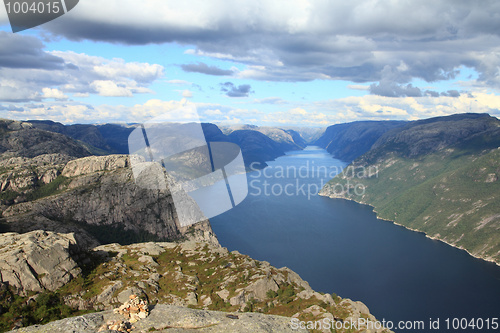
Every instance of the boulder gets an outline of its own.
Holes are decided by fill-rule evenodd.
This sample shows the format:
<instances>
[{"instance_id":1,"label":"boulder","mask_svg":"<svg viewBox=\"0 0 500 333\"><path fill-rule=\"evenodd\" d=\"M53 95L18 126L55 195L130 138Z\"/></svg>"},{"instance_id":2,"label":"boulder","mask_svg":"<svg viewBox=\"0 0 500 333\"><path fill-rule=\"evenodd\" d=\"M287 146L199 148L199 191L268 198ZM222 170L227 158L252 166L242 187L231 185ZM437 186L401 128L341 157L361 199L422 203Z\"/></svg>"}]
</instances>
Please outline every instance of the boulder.
<instances>
[{"instance_id":1,"label":"boulder","mask_svg":"<svg viewBox=\"0 0 500 333\"><path fill-rule=\"evenodd\" d=\"M67 163L62 172L62 175L66 177L73 177L96 172L101 171L110 171L118 169L127 167L129 163L128 155L108 155L106 156L91 156L71 161Z\"/></svg>"},{"instance_id":2,"label":"boulder","mask_svg":"<svg viewBox=\"0 0 500 333\"><path fill-rule=\"evenodd\" d=\"M249 293L253 293L253 294L255 298L260 300L264 300L268 297L266 295L269 290L271 290L276 292L279 288L278 284L274 281L274 279L270 277L265 277L267 278L262 278L252 283L247 287L244 289L249 292Z\"/></svg>"},{"instance_id":3,"label":"boulder","mask_svg":"<svg viewBox=\"0 0 500 333\"><path fill-rule=\"evenodd\" d=\"M40 292L44 290L49 290L53 291L59 288L81 273L81 270L72 257L72 250L77 249L76 242L74 234L61 234L50 232L37 230L24 234L8 233L0 235L0 277L2 282L7 282L12 286L16 287L21 295L26 295L29 291Z\"/></svg>"}]
</instances>

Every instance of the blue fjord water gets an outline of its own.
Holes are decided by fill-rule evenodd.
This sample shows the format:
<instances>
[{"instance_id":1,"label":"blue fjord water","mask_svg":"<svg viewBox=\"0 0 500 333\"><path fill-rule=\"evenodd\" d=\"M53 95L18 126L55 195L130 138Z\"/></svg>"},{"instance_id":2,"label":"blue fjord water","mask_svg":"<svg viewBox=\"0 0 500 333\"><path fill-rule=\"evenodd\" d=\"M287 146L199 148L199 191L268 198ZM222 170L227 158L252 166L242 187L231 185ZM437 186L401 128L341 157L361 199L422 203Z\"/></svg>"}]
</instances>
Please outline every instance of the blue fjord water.
<instances>
[{"instance_id":1,"label":"blue fjord water","mask_svg":"<svg viewBox=\"0 0 500 333\"><path fill-rule=\"evenodd\" d=\"M488 262L474 258L463 251L426 237L421 233L411 231L387 221L377 219L371 207L344 200L335 200L315 195L321 186L346 166L343 162L332 158L326 151L317 147L308 147L302 151L294 151L269 163L266 169L249 173L249 195L241 204L229 211L211 219L212 227L222 245L231 250L235 250L259 260L265 260L277 267L287 266L295 271L317 291L328 293L336 293L340 296L364 302L378 319L390 320L396 323L403 320L423 320L427 324L430 318L440 320L440 329L433 332L446 331L444 320L448 318L486 318L500 317L500 267Z\"/></svg>"}]
</instances>

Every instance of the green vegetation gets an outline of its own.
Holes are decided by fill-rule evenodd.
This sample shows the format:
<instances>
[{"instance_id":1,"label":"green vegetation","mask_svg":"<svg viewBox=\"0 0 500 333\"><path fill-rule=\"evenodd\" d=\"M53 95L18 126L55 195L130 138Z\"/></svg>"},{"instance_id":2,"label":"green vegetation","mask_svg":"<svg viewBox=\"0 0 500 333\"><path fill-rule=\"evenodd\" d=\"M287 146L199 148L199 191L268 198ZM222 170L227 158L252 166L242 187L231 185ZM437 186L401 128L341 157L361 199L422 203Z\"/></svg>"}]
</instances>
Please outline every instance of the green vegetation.
<instances>
[{"instance_id":1,"label":"green vegetation","mask_svg":"<svg viewBox=\"0 0 500 333\"><path fill-rule=\"evenodd\" d=\"M239 305L232 305L217 294L224 289L229 292L227 299L238 295L242 290L261 278L268 271L274 276L281 274L286 281L289 273L270 266L257 265L256 261L244 255L218 252L205 245L194 250L185 250L179 245L152 257L156 271L160 276L156 287L145 283L145 291L151 304L177 302L181 299L185 300L188 294L194 290L198 296L198 303L189 307L199 309L206 308L210 310L233 312L237 311L256 312L286 316L291 316L306 309L312 305L319 305L326 311L332 313L335 318L343 319L349 316L348 306L339 304L338 299L333 306L320 301L314 296L306 300L295 296L304 289L293 283L280 283L278 291L268 290L265 299L250 298L241 310ZM114 292L113 297L117 296L120 292L150 278L152 270L141 259L142 253L129 249L125 252L109 252L109 257L90 256L91 260L84 268L82 275L71 281L58 291L61 296L80 295L83 300L91 301L105 289L116 281L120 281L124 284ZM207 296L211 299L210 305L203 304ZM320 319L308 314L311 318Z\"/></svg>"},{"instance_id":2,"label":"green vegetation","mask_svg":"<svg viewBox=\"0 0 500 333\"><path fill-rule=\"evenodd\" d=\"M5 201L8 203L9 203L19 196L19 193L14 191L8 190L6 191L0 192L0 199L1 201Z\"/></svg>"},{"instance_id":3,"label":"green vegetation","mask_svg":"<svg viewBox=\"0 0 500 333\"><path fill-rule=\"evenodd\" d=\"M64 304L60 293L46 291L36 295L22 297L15 294L12 289L6 285L2 285L0 289L0 332L4 332L9 330L16 326L27 326L37 324L44 324L51 321L81 314L85 312L75 310Z\"/></svg>"},{"instance_id":4,"label":"green vegetation","mask_svg":"<svg viewBox=\"0 0 500 333\"><path fill-rule=\"evenodd\" d=\"M344 194L343 197L367 204L372 205L380 218L391 220L410 228L422 231L429 235L466 249L473 254L500 262L500 233L498 232L500 220L500 180L500 150L496 149L472 153L468 150L454 148L435 152L413 158L405 157L392 153L386 155L375 164L379 169L378 177L366 178L350 178L339 176L333 179L329 184L339 184L346 186L348 180L352 187L362 183L366 189L364 195L357 196L351 187L350 194Z\"/></svg>"},{"instance_id":5,"label":"green vegetation","mask_svg":"<svg viewBox=\"0 0 500 333\"><path fill-rule=\"evenodd\" d=\"M26 198L28 201L32 201L62 192L62 188L64 188L69 182L68 178L60 175L48 184L44 184L40 186L35 188L34 191L28 192L26 194Z\"/></svg>"}]
</instances>

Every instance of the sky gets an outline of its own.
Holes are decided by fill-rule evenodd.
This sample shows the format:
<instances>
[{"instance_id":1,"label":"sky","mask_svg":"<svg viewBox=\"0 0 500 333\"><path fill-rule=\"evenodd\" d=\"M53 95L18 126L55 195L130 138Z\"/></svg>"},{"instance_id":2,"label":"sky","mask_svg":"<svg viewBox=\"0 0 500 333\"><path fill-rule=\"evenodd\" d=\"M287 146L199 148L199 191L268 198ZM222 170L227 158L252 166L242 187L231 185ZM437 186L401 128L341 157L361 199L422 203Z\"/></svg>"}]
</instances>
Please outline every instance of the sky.
<instances>
[{"instance_id":1,"label":"sky","mask_svg":"<svg viewBox=\"0 0 500 333\"><path fill-rule=\"evenodd\" d=\"M427 1L364 0L356 1L296 0L255 1L239 0L169 1L163 0L81 0L75 8L63 16L35 28L15 33L11 30L5 7L0 5L0 117L19 120L48 119L65 123L141 123L187 104L195 105L202 122L252 124L267 126L304 126L319 127L359 120L412 120L466 112L483 112L500 117L500 1L439 0Z\"/></svg>"}]
</instances>

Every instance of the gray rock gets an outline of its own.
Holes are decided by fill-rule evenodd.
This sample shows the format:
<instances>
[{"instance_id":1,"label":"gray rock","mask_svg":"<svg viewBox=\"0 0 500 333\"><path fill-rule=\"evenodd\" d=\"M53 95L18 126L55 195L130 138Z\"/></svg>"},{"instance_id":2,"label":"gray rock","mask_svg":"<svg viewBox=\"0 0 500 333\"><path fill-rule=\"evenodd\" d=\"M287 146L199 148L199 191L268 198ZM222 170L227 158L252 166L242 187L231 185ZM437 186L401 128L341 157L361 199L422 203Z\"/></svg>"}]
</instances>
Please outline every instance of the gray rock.
<instances>
[{"instance_id":1,"label":"gray rock","mask_svg":"<svg viewBox=\"0 0 500 333\"><path fill-rule=\"evenodd\" d=\"M16 333L96 333L100 327L104 323L103 314L101 313L92 313L87 315L69 318L49 323L45 325L37 325L28 327L20 328L16 330L9 332Z\"/></svg>"},{"instance_id":2,"label":"gray rock","mask_svg":"<svg viewBox=\"0 0 500 333\"><path fill-rule=\"evenodd\" d=\"M140 289L136 287L131 287L124 290L118 294L117 299L122 304L128 301L129 301L129 297L132 295L136 295L140 297L145 297L145 293Z\"/></svg>"},{"instance_id":3,"label":"gray rock","mask_svg":"<svg viewBox=\"0 0 500 333\"><path fill-rule=\"evenodd\" d=\"M288 332L308 332L304 330L292 330L290 326L291 318L257 313L231 313L215 311L199 310L169 305L158 304L152 309L149 316L133 324L135 328L132 332L146 332L152 329L159 333L186 332L200 332L223 333L231 332L246 333L264 333L273 332L277 333ZM100 326L109 320L124 320L121 316L110 311L85 315L52 322L46 325L23 328L10 333L47 333L51 332L64 333L84 333L97 332Z\"/></svg>"},{"instance_id":4,"label":"gray rock","mask_svg":"<svg viewBox=\"0 0 500 333\"><path fill-rule=\"evenodd\" d=\"M113 302L113 294L118 290L123 287L123 282L121 281L116 281L105 288L97 297L97 302L101 303L105 305L108 305Z\"/></svg>"},{"instance_id":5,"label":"gray rock","mask_svg":"<svg viewBox=\"0 0 500 333\"><path fill-rule=\"evenodd\" d=\"M188 306L189 305L197 305L198 303L197 294L194 292L189 292L186 298Z\"/></svg>"},{"instance_id":6,"label":"gray rock","mask_svg":"<svg viewBox=\"0 0 500 333\"><path fill-rule=\"evenodd\" d=\"M20 294L25 295L29 291L39 292L47 289L53 291L62 286L81 273L81 270L71 256L70 249L71 245L76 245L76 241L73 234L59 234L51 232L41 231L34 231L24 234L8 233L0 235L0 269L1 281L6 282L18 289Z\"/></svg>"},{"instance_id":7,"label":"gray rock","mask_svg":"<svg viewBox=\"0 0 500 333\"><path fill-rule=\"evenodd\" d=\"M2 214L9 229L20 233L40 229L58 232L74 232L78 234L86 234L84 226L91 225L96 238L103 240L110 229L117 228L134 233L147 233L158 239L177 239L184 235L197 241L207 241L213 244L219 244L207 220L188 227L181 226L174 207L173 199L168 189L154 190L143 188L136 184L132 170L129 166L129 159L127 155L109 155L107 156L94 156L71 160L65 165L59 165L56 171L47 169L55 166L45 165L43 170L34 175L31 168L23 167L14 172L21 176L12 177L13 172L0 174L0 189L20 190L33 187L37 179L44 178L43 182L51 180L61 168L63 177L69 177L69 182L58 193L33 201L11 204L3 210ZM37 165L51 158L57 160L56 156L51 156L40 160L21 158L26 165ZM151 243L143 250L144 254L153 255L159 251L158 247Z\"/></svg>"},{"instance_id":8,"label":"gray rock","mask_svg":"<svg viewBox=\"0 0 500 333\"><path fill-rule=\"evenodd\" d=\"M101 171L110 171L118 169L127 167L129 163L128 155L108 155L106 156L91 156L71 161L67 163L62 172L62 175L66 177L73 177L96 172Z\"/></svg>"},{"instance_id":9,"label":"gray rock","mask_svg":"<svg viewBox=\"0 0 500 333\"><path fill-rule=\"evenodd\" d=\"M274 280L274 279L270 277L266 277L258 280L252 283L247 287L244 289L250 293L253 293L253 296L257 299L261 300L265 300L267 298L266 293L270 290L274 291L278 291L279 287L277 283Z\"/></svg>"},{"instance_id":10,"label":"gray rock","mask_svg":"<svg viewBox=\"0 0 500 333\"><path fill-rule=\"evenodd\" d=\"M231 297L229 301L231 305L238 305L240 306L245 305L246 301L245 293L244 291L240 291L236 296L232 297Z\"/></svg>"}]
</instances>

